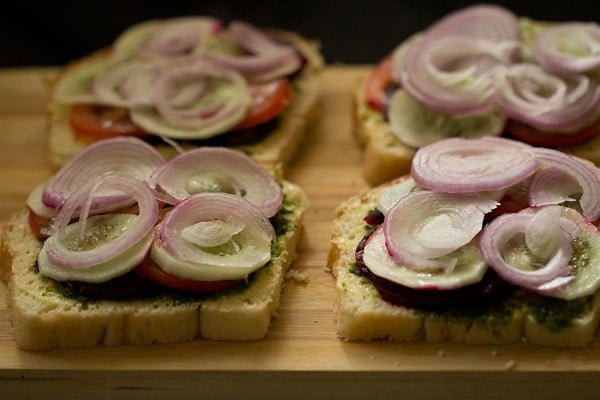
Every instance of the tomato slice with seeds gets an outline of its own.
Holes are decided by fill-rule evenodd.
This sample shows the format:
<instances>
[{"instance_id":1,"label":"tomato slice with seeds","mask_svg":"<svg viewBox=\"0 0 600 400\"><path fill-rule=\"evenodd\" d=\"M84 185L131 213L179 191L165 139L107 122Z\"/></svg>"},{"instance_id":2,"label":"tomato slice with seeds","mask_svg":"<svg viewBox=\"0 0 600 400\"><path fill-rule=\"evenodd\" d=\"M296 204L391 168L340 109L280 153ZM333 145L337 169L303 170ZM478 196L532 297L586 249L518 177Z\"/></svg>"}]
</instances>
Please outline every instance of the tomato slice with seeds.
<instances>
[{"instance_id":1,"label":"tomato slice with seeds","mask_svg":"<svg viewBox=\"0 0 600 400\"><path fill-rule=\"evenodd\" d=\"M91 104L76 104L71 107L70 120L70 124L74 132L82 136L97 139L108 138L118 136L145 136L149 134L133 123L129 117L129 113L126 108Z\"/></svg>"},{"instance_id":2,"label":"tomato slice with seeds","mask_svg":"<svg viewBox=\"0 0 600 400\"><path fill-rule=\"evenodd\" d=\"M249 115L231 130L235 131L252 128L269 121L281 113L291 101L293 94L293 89L288 79L283 78L277 80L261 84L254 84L250 85L250 92L253 102Z\"/></svg>"},{"instance_id":3,"label":"tomato slice with seeds","mask_svg":"<svg viewBox=\"0 0 600 400\"><path fill-rule=\"evenodd\" d=\"M559 134L555 133L541 132L530 126L521 122L509 119L506 124L505 131L514 138L534 146L557 148L577 145L587 142L600 134L600 117L593 122L576 132L568 134Z\"/></svg>"},{"instance_id":4,"label":"tomato slice with seeds","mask_svg":"<svg viewBox=\"0 0 600 400\"><path fill-rule=\"evenodd\" d=\"M366 103L372 108L381 112L384 112L388 101L387 88L393 83L392 74L393 57L390 55L380 61L371 73L368 79L366 87Z\"/></svg>"},{"instance_id":5,"label":"tomato slice with seeds","mask_svg":"<svg viewBox=\"0 0 600 400\"><path fill-rule=\"evenodd\" d=\"M146 257L134 270L140 276L166 287L197 293L213 293L229 289L244 283L245 279L235 280L207 281L201 281L183 278L168 273L158 266L150 257Z\"/></svg>"}]
</instances>

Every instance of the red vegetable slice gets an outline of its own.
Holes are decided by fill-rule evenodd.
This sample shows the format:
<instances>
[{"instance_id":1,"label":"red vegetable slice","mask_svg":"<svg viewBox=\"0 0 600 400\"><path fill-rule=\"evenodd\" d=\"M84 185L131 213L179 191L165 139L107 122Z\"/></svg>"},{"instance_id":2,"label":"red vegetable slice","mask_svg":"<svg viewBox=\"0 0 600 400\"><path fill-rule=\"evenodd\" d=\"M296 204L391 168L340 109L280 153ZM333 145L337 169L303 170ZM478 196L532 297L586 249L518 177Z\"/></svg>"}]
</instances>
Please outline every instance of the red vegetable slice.
<instances>
[{"instance_id":1,"label":"red vegetable slice","mask_svg":"<svg viewBox=\"0 0 600 400\"><path fill-rule=\"evenodd\" d=\"M136 136L141 137L148 136L148 133L132 122L129 116L129 112L126 108L88 104L76 104L71 107L69 123L74 132L79 135L95 139L111 138L117 136Z\"/></svg>"}]
</instances>

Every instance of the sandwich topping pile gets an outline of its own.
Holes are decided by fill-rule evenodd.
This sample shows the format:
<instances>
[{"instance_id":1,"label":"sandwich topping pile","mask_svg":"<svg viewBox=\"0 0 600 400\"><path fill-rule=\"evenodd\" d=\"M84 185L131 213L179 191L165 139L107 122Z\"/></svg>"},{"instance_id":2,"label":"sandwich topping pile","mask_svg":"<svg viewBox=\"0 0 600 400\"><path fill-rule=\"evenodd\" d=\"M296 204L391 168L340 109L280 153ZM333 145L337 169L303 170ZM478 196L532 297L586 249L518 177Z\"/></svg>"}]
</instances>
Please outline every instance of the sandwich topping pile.
<instances>
[{"instance_id":1,"label":"sandwich topping pile","mask_svg":"<svg viewBox=\"0 0 600 400\"><path fill-rule=\"evenodd\" d=\"M182 17L166 20L150 21L134 25L119 36L108 50L66 70L55 89L53 101L72 106L69 119L70 125L76 134L97 139L117 135L155 135L165 138L188 140L208 139L232 131L245 131L275 119L290 102L294 93L291 80L303 67L306 60L295 46L245 22L235 21L225 27L220 20L209 17Z\"/></svg>"},{"instance_id":2,"label":"sandwich topping pile","mask_svg":"<svg viewBox=\"0 0 600 400\"><path fill-rule=\"evenodd\" d=\"M94 298L134 298L155 293L158 286L198 293L217 292L243 284L256 271L270 262L276 239L276 229L285 230L285 218L278 214L284 207L284 191L280 183L257 163L241 152L219 147L201 147L180 154L167 162L152 146L137 138L113 138L96 142L77 155L46 182L31 193L27 203L30 210L29 223L32 231L44 242L36 262L41 275L64 284L77 293ZM125 281L122 290L117 290L112 282Z\"/></svg>"},{"instance_id":3,"label":"sandwich topping pile","mask_svg":"<svg viewBox=\"0 0 600 400\"><path fill-rule=\"evenodd\" d=\"M399 46L375 68L367 83L365 99L372 111L383 113L387 119L391 133L404 144L412 148L418 148L448 137L475 137L504 134L533 145L554 148L577 145L596 137L600 130L600 26L592 22L539 22L515 16L511 11L496 5L476 5L449 14L422 32L414 35Z\"/></svg>"},{"instance_id":4,"label":"sandwich topping pile","mask_svg":"<svg viewBox=\"0 0 600 400\"><path fill-rule=\"evenodd\" d=\"M414 158L410 176L383 187L364 219L368 227L367 233L356 241L354 273L367 278L384 302L407 309L452 315L463 312L473 318L512 304L515 310L522 304L546 304L537 310L551 314L555 304L554 329L571 324L577 314L567 311L569 304L583 312L592 304L600 284L600 234L597 225L600 215L600 169L589 162L555 150L539 148L505 138L486 137L475 139L451 138L420 148ZM358 291L338 282L346 297ZM341 246L343 233L333 238Z\"/></svg>"}]
</instances>

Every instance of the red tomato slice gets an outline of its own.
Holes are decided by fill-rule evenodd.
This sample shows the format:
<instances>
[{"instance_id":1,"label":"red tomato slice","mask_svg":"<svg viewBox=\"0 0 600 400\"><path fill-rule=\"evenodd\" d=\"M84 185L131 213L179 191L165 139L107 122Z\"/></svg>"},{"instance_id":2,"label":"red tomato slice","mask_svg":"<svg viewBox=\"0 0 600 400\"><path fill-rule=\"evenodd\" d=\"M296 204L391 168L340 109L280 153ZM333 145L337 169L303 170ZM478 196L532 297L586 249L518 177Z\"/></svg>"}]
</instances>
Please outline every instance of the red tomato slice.
<instances>
[{"instance_id":1,"label":"red tomato slice","mask_svg":"<svg viewBox=\"0 0 600 400\"><path fill-rule=\"evenodd\" d=\"M50 219L46 217L40 216L36 214L31 210L29 210L28 220L28 224L30 229L35 236L39 239L43 240L49 237L49 234L51 223Z\"/></svg>"},{"instance_id":2,"label":"red tomato slice","mask_svg":"<svg viewBox=\"0 0 600 400\"><path fill-rule=\"evenodd\" d=\"M393 60L391 55L383 59L375 68L371 73L368 79L366 89L366 100L368 105L372 108L381 112L385 111L385 106L387 103L387 97L386 89L392 82L392 75L391 75Z\"/></svg>"},{"instance_id":3,"label":"red tomato slice","mask_svg":"<svg viewBox=\"0 0 600 400\"><path fill-rule=\"evenodd\" d=\"M72 106L70 117L70 124L73 130L78 134L87 137L97 139L107 138L117 136L145 136L148 134L137 126L130 120L128 111L124 108L89 104L77 104Z\"/></svg>"},{"instance_id":4,"label":"red tomato slice","mask_svg":"<svg viewBox=\"0 0 600 400\"><path fill-rule=\"evenodd\" d=\"M592 139L600 133L600 117L597 120L578 131L571 134L561 134L541 132L526 124L512 120L508 120L505 129L507 133L516 139L535 146L554 148L572 146L584 143Z\"/></svg>"},{"instance_id":5,"label":"red tomato slice","mask_svg":"<svg viewBox=\"0 0 600 400\"><path fill-rule=\"evenodd\" d=\"M246 118L231 130L241 130L251 128L269 121L281 113L286 106L290 103L293 93L292 87L288 79L283 78L275 81L262 84L256 84L250 85L250 93L253 100L253 104L249 114Z\"/></svg>"},{"instance_id":6,"label":"red tomato slice","mask_svg":"<svg viewBox=\"0 0 600 400\"><path fill-rule=\"evenodd\" d=\"M217 292L232 288L244 282L244 279L238 280L204 281L200 281L189 279L181 278L166 272L159 267L149 256L143 262L134 269L136 273L145 278L164 286L176 289L198 293L208 293Z\"/></svg>"}]
</instances>

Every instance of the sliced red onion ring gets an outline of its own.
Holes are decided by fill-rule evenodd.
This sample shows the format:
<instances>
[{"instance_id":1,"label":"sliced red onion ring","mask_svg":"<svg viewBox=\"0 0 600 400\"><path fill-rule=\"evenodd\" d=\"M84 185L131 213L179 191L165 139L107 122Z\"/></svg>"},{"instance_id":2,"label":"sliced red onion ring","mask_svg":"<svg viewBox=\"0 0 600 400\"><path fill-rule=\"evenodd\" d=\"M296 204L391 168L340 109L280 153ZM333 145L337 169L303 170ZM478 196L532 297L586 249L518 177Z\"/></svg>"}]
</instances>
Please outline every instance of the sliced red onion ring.
<instances>
[{"instance_id":1,"label":"sliced red onion ring","mask_svg":"<svg viewBox=\"0 0 600 400\"><path fill-rule=\"evenodd\" d=\"M426 191L417 191L403 198L393 207L389 211L384 221L384 230L387 248L393 260L416 269L450 269L456 265L456 258L438 259L449 254L467 244L482 230L484 215L494 209L499 203L482 196L467 194L455 194Z\"/></svg>"},{"instance_id":2,"label":"sliced red onion ring","mask_svg":"<svg viewBox=\"0 0 600 400\"><path fill-rule=\"evenodd\" d=\"M47 206L53 208L59 208L72 193L100 175L110 171L124 173L142 180L147 180L155 170L165 163L164 157L152 146L139 139L131 137L119 137L95 142L77 154L54 175L49 180L43 195L43 203ZM116 193L110 190L103 190L94 194L94 200L91 208L97 212L104 210L121 208L132 202L131 196L122 191Z\"/></svg>"},{"instance_id":3,"label":"sliced red onion ring","mask_svg":"<svg viewBox=\"0 0 600 400\"><path fill-rule=\"evenodd\" d=\"M151 106L151 88L159 67L156 63L135 59L118 60L94 77L92 91L98 103L108 105L126 107Z\"/></svg>"},{"instance_id":4,"label":"sliced red onion ring","mask_svg":"<svg viewBox=\"0 0 600 400\"><path fill-rule=\"evenodd\" d=\"M568 133L581 127L597 114L600 107L600 86L588 76L578 75L563 77L549 73L537 64L525 63L515 64L496 74L494 81L496 86L495 103L507 116L532 126L542 131L550 131L554 133Z\"/></svg>"},{"instance_id":5,"label":"sliced red onion ring","mask_svg":"<svg viewBox=\"0 0 600 400\"><path fill-rule=\"evenodd\" d=\"M505 214L493 220L484 230L480 239L480 248L487 263L505 280L516 285L533 290L547 290L551 287L555 289L560 286L565 285L571 280L569 276L571 271L569 264L572 253L571 241L578 234L573 222L560 216L562 207L550 206L558 208L559 212L541 209L542 215L538 216L530 210L514 214ZM539 242L543 242L551 248L540 249ZM534 249L528 249L527 244L535 243ZM559 222L547 220L552 217L559 218ZM522 243L523 239L519 239L519 235L525 235L525 243ZM536 238L527 238L526 235L536 235ZM549 255L541 259L540 255ZM536 252L537 254L527 255Z\"/></svg>"},{"instance_id":6,"label":"sliced red onion ring","mask_svg":"<svg viewBox=\"0 0 600 400\"><path fill-rule=\"evenodd\" d=\"M223 27L218 19L202 16L182 17L161 20L152 20L131 26L116 39L114 45L116 55L123 56L140 55L144 57L178 59L187 58L201 51L206 39L219 33Z\"/></svg>"},{"instance_id":7,"label":"sliced red onion ring","mask_svg":"<svg viewBox=\"0 0 600 400\"><path fill-rule=\"evenodd\" d=\"M269 218L275 215L280 209L283 199L283 192L281 187L275 179L261 166L247 155L238 151L220 147L200 147L181 154L173 158L154 173L151 180L151 186L166 193L179 201L199 192L224 192L241 196L257 207Z\"/></svg>"},{"instance_id":8,"label":"sliced red onion ring","mask_svg":"<svg viewBox=\"0 0 600 400\"><path fill-rule=\"evenodd\" d=\"M540 148L532 148L530 152L549 170L545 169L535 175L529 187L528 200L530 206L540 206L558 204L565 200L566 195L580 195L579 202L583 215L590 220L596 220L600 218L600 176L596 167L587 162L583 162L576 158L556 150ZM562 185L558 188L554 188L557 184Z\"/></svg>"},{"instance_id":9,"label":"sliced red onion ring","mask_svg":"<svg viewBox=\"0 0 600 400\"><path fill-rule=\"evenodd\" d=\"M548 70L560 74L578 74L600 68L600 25L595 23L570 22L566 23L555 24L543 30L536 38L533 44L533 55L538 63Z\"/></svg>"},{"instance_id":10,"label":"sliced red onion ring","mask_svg":"<svg viewBox=\"0 0 600 400\"><path fill-rule=\"evenodd\" d=\"M440 113L462 116L479 114L491 109L493 105L493 86L490 81L490 72L499 66L512 61L516 58L520 37L518 18L508 10L501 7L489 5L480 5L466 8L450 14L433 25L420 37L412 41L410 45L400 56L395 56L392 74L395 81L399 82L409 95L428 108Z\"/></svg>"},{"instance_id":11,"label":"sliced red onion ring","mask_svg":"<svg viewBox=\"0 0 600 400\"><path fill-rule=\"evenodd\" d=\"M521 36L518 17L508 9L497 5L487 4L481 4L464 8L447 14L428 29L427 34L435 37L458 36L468 36L481 38L496 42L505 41L519 41Z\"/></svg>"},{"instance_id":12,"label":"sliced red onion ring","mask_svg":"<svg viewBox=\"0 0 600 400\"><path fill-rule=\"evenodd\" d=\"M135 178L121 173L107 173L88 182L76 190L67 198L55 219L52 229L52 236L45 241L45 251L49 261L55 265L67 268L84 268L104 263L127 250L140 241L149 233L157 221L158 217L158 206L153 193L146 183ZM69 223L76 211L81 210L79 225L79 237L74 244L75 247L80 246L85 238L86 221L95 191L106 187L118 192L124 193L136 201L139 208L139 213L130 226L118 234L116 239L94 248L82 250L72 249L72 245L64 242ZM87 239L93 241L94 236Z\"/></svg>"},{"instance_id":13,"label":"sliced red onion ring","mask_svg":"<svg viewBox=\"0 0 600 400\"><path fill-rule=\"evenodd\" d=\"M443 140L424 147L417 151L413 160L411 170L412 177L420 186L433 190L454 193L460 193L484 191L493 191L507 188L524 180L535 172L539 164L537 160L528 152L529 146L519 142L497 137L485 137L476 139L451 138Z\"/></svg>"},{"instance_id":14,"label":"sliced red onion ring","mask_svg":"<svg viewBox=\"0 0 600 400\"><path fill-rule=\"evenodd\" d=\"M155 242L152 249L152 258L161 268L167 272L186 279L207 280L241 279L263 266L271 258L271 244L275 237L274 229L268 219L253 205L241 197L224 193L200 193L189 197L176 205L165 217L160 226L160 240ZM210 230L218 232L218 246L211 246L215 243L206 237Z\"/></svg>"},{"instance_id":15,"label":"sliced red onion ring","mask_svg":"<svg viewBox=\"0 0 600 400\"><path fill-rule=\"evenodd\" d=\"M252 103L246 81L239 73L201 60L179 64L163 69L155 79L152 97L155 108L147 108L132 110L131 115L132 120L146 131L173 138L192 139L206 138L225 132L245 118Z\"/></svg>"},{"instance_id":16,"label":"sliced red onion ring","mask_svg":"<svg viewBox=\"0 0 600 400\"><path fill-rule=\"evenodd\" d=\"M276 42L262 31L247 23L239 21L233 21L229 27L229 32L233 40L246 54L240 55L230 55L223 53L210 52L205 54L207 58L225 67L234 69L254 81L268 81L291 74L299 69L302 63L301 59L293 46Z\"/></svg>"},{"instance_id":17,"label":"sliced red onion ring","mask_svg":"<svg viewBox=\"0 0 600 400\"><path fill-rule=\"evenodd\" d=\"M40 274L58 281L75 281L93 283L101 283L122 275L130 271L139 265L146 256L150 248L154 238L153 231L151 231L139 241L123 252L109 259L108 261L82 268L66 268L63 266L52 263L48 257L46 246L43 247L38 256L38 266ZM131 226L131 221L137 217L130 214L104 214L91 217L85 221L87 226L90 226L92 230L98 230L102 236L103 227L108 225L123 227ZM76 236L74 231L78 230L79 223L68 225L66 232L66 237Z\"/></svg>"},{"instance_id":18,"label":"sliced red onion ring","mask_svg":"<svg viewBox=\"0 0 600 400\"><path fill-rule=\"evenodd\" d=\"M409 95L429 109L440 113L461 116L479 114L490 110L493 105L494 88L490 79L490 71L510 61L513 48L501 42L497 43L472 37L452 36L431 38L425 36L415 39L401 58L394 58L399 62L393 66L393 75Z\"/></svg>"}]
</instances>

